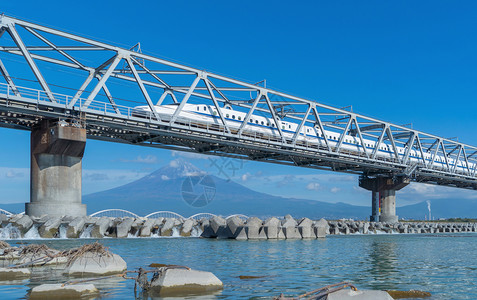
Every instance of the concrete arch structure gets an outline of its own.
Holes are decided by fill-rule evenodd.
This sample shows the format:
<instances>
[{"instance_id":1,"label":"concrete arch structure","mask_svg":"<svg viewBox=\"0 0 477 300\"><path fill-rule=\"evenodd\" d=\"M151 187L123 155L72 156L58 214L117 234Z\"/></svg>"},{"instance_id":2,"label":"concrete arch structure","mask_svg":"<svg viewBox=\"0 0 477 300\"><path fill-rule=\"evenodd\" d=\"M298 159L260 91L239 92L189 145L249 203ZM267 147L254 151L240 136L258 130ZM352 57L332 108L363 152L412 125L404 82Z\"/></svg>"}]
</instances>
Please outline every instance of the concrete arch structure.
<instances>
[{"instance_id":1,"label":"concrete arch structure","mask_svg":"<svg viewBox=\"0 0 477 300\"><path fill-rule=\"evenodd\" d=\"M102 210L94 213L89 216L94 217L100 217L104 216L113 217L131 217L138 218L140 217L136 214L132 212L126 210L120 209L105 209L107 210ZM109 216L108 213L111 213Z\"/></svg>"},{"instance_id":2,"label":"concrete arch structure","mask_svg":"<svg viewBox=\"0 0 477 300\"><path fill-rule=\"evenodd\" d=\"M2 209L0 209L0 214L4 214L8 216L10 216L14 214L6 210Z\"/></svg>"},{"instance_id":3,"label":"concrete arch structure","mask_svg":"<svg viewBox=\"0 0 477 300\"><path fill-rule=\"evenodd\" d=\"M233 214L235 215L231 215L225 218L226 219L232 218L233 217L237 217L243 220L244 221L246 221L249 217L245 215L241 214Z\"/></svg>"},{"instance_id":4,"label":"concrete arch structure","mask_svg":"<svg viewBox=\"0 0 477 300\"><path fill-rule=\"evenodd\" d=\"M203 218L207 218L209 219L214 217L217 215L210 213L197 213L199 214L195 214L189 217L188 219L192 219L199 220Z\"/></svg>"},{"instance_id":5,"label":"concrete arch structure","mask_svg":"<svg viewBox=\"0 0 477 300\"><path fill-rule=\"evenodd\" d=\"M145 216L145 218L161 218L159 217L168 218L175 218L183 220L186 219L181 215L174 212L168 211L156 211Z\"/></svg>"}]
</instances>

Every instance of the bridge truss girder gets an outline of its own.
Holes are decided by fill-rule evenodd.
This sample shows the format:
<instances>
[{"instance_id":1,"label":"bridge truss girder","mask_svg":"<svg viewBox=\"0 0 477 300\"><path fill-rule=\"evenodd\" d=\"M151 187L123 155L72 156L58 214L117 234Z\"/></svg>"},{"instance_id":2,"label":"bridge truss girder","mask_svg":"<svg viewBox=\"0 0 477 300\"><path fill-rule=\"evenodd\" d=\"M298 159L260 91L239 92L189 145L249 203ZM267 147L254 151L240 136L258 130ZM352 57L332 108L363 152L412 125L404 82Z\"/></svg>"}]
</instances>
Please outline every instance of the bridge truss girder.
<instances>
[{"instance_id":1,"label":"bridge truss girder","mask_svg":"<svg viewBox=\"0 0 477 300\"><path fill-rule=\"evenodd\" d=\"M417 181L473 189L477 188L476 168L477 162L477 148L457 141L440 137L326 105L253 84L197 69L131 50L6 16L0 16L0 72L5 82L0 82L0 126L30 130L43 118L71 119L82 118L85 122L89 138L110 141L255 160L366 175L406 175ZM186 103L205 104L217 108L219 125L201 125L181 118L180 114ZM322 145L299 139L300 135L285 136L278 120L294 123L301 129L305 126L313 129L318 136L323 132L335 132L340 136L336 141L324 134ZM273 119L279 135L274 137L260 135L250 130L249 120L254 114ZM234 110L246 113L245 119L238 131L230 128L219 108L230 105ZM170 119L162 120L154 105L177 103L177 108ZM365 150L360 154L343 148L347 135L356 137L355 145ZM134 116L133 111L136 105L147 105L152 112L147 119ZM385 158L376 154L380 146L393 151L393 156ZM465 162L464 169L459 172L451 160ZM441 157L443 168L439 169L432 163ZM377 144L374 150L367 146L367 140ZM29 79L27 88L17 83ZM431 163L424 160L425 154L431 154ZM135 94L126 99L124 95L130 95L134 89ZM411 154L417 158L417 162L410 159Z\"/></svg>"}]
</instances>

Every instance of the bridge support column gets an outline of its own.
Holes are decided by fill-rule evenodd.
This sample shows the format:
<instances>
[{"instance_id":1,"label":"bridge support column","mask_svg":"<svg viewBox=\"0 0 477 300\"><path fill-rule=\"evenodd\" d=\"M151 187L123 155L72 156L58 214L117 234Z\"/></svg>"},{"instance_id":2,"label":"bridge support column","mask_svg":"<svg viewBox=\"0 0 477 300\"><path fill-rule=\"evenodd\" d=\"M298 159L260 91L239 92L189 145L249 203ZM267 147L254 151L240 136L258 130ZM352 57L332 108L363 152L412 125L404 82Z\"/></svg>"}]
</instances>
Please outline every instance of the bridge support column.
<instances>
[{"instance_id":1,"label":"bridge support column","mask_svg":"<svg viewBox=\"0 0 477 300\"><path fill-rule=\"evenodd\" d=\"M65 122L52 123L51 121L44 120L39 127L33 130L31 134L31 172L30 195L30 203L26 203L26 214L30 216L34 216L38 217L43 215L58 216L86 216L86 205L81 203L82 173L82 159L86 143L86 129L75 127Z\"/></svg>"},{"instance_id":2,"label":"bridge support column","mask_svg":"<svg viewBox=\"0 0 477 300\"><path fill-rule=\"evenodd\" d=\"M383 222L394 223L398 221L398 217L396 214L396 201L395 197L396 191L401 189L409 184L410 182L409 178L401 177L378 177L372 178L364 176L360 178L359 186L363 188L372 191L372 214L369 220L376 222Z\"/></svg>"}]
</instances>

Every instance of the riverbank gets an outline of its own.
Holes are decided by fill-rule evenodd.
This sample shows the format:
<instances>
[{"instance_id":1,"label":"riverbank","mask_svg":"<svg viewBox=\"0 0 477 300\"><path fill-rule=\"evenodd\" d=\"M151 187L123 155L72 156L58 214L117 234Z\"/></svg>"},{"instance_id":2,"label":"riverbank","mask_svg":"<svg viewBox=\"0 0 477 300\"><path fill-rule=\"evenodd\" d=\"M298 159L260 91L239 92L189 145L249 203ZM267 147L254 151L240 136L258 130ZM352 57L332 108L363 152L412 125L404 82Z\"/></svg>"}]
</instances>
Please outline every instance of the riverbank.
<instances>
[{"instance_id":1,"label":"riverbank","mask_svg":"<svg viewBox=\"0 0 477 300\"><path fill-rule=\"evenodd\" d=\"M309 239L324 238L328 235L349 234L417 234L477 232L477 223L412 222L387 223L346 220L328 221L324 219L318 220L311 220L307 218L296 219L289 215L279 218L260 219L256 217L247 218L236 216L225 218L217 216L211 218L191 219L167 218L141 218L83 217L67 217L59 218L53 217L31 218L26 215L0 215L1 226L0 231L0 239L8 240L13 239L68 238L97 238L170 237L195 237L244 240L285 239Z\"/></svg>"}]
</instances>

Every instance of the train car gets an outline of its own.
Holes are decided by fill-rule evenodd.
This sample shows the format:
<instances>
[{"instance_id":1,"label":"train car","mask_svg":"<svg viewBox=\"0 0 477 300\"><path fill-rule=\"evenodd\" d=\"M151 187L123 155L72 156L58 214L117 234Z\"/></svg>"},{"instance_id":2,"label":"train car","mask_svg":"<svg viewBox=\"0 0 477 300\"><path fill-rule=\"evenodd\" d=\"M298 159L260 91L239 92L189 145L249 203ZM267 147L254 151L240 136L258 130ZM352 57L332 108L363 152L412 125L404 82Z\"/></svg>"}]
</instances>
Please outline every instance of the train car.
<instances>
[{"instance_id":1,"label":"train car","mask_svg":"<svg viewBox=\"0 0 477 300\"><path fill-rule=\"evenodd\" d=\"M243 134L251 134L271 138L280 139L280 134L277 126L279 126L285 138L293 138L299 127L297 123L289 122L279 119L275 120L265 117L252 114L249 119L247 126L244 127ZM187 122L203 126L214 125L218 127L222 125L219 113L215 106L199 104L185 104L182 110L178 116L178 120L183 120ZM297 142L305 142L319 145L320 146L326 146L324 134L332 148L338 145L340 138L340 134L336 132L328 131L321 132L317 127L302 126L297 137ZM234 110L230 105L225 105L220 111L230 129L235 132L239 130L246 118L246 113ZM448 156L447 160L441 155L436 155L432 164L436 169L445 170L448 164L453 168L457 162L456 172L464 175L466 168L466 162L463 160L456 161ZM360 139L356 136L346 135L343 140L341 147L342 151L348 151L352 153L363 153L364 149ZM171 104L154 106L161 120L169 121L176 110L179 104ZM382 141L377 150L376 156L385 159L391 159L395 157L393 146ZM132 112L132 116L147 118L151 118L152 116L149 106L136 106ZM422 162L422 154L412 149L409 154L409 160L413 163ZM367 139L363 139L364 145L370 154L376 148L376 142ZM406 153L405 148L395 146L399 156L405 157ZM428 164L433 160L433 154L429 153L424 153L424 159ZM469 167L472 171L475 167L475 164L469 162Z\"/></svg>"}]
</instances>

